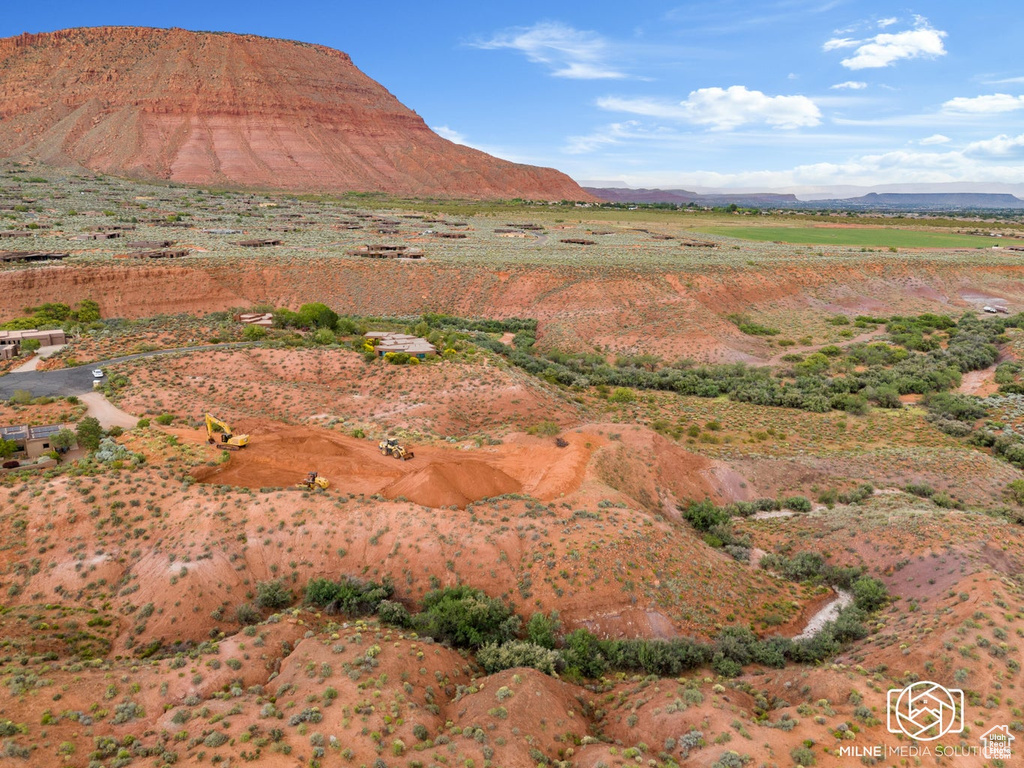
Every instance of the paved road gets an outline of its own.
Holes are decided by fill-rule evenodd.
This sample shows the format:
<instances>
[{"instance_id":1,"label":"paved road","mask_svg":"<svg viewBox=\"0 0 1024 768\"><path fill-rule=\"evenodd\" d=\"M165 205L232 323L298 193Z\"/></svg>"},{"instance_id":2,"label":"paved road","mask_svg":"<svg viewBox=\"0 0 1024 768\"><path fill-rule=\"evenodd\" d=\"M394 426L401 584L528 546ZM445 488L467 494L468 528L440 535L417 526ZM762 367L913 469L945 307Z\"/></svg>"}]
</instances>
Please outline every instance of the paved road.
<instances>
[{"instance_id":1,"label":"paved road","mask_svg":"<svg viewBox=\"0 0 1024 768\"><path fill-rule=\"evenodd\" d=\"M58 397L83 394L93 390L93 377L91 371L96 368L106 368L126 361L162 355L241 347L250 345L251 341L226 344L207 345L161 350L130 355L92 363L87 365L50 371L30 371L0 376L0 399L8 400L16 390L27 390L35 397L47 396Z\"/></svg>"}]
</instances>

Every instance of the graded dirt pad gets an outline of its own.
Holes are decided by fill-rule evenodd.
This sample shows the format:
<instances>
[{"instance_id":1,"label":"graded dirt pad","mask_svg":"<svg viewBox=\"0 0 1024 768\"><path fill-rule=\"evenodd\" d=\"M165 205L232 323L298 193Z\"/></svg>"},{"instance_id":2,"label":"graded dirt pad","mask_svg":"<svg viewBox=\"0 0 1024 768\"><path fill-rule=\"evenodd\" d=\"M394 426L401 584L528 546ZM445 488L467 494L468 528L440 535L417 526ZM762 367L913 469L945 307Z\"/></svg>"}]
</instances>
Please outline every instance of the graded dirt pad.
<instances>
[{"instance_id":1,"label":"graded dirt pad","mask_svg":"<svg viewBox=\"0 0 1024 768\"><path fill-rule=\"evenodd\" d=\"M415 448L415 459L403 461L381 455L374 441L353 438L315 427L294 427L238 422L239 431L252 426L249 445L241 450L231 452L226 463L216 468L200 468L195 475L201 482L257 488L293 486L312 470L331 481L331 489L336 492L368 495L378 493L389 499L403 498L428 507L454 506L463 507L472 501L522 491L522 484L491 463L493 454L470 459L467 452L441 448Z\"/></svg>"},{"instance_id":2,"label":"graded dirt pad","mask_svg":"<svg viewBox=\"0 0 1024 768\"><path fill-rule=\"evenodd\" d=\"M521 492L545 501L572 496L587 481L622 492L651 510L666 509L673 515L677 501L710 497L722 502L751 496L743 478L723 464L685 450L647 429L632 427L619 434L620 425L588 425L563 433L564 447L556 446L555 441L514 432L500 445L474 450L412 445L416 457L406 462L381 455L375 441L349 437L328 429L242 420L234 424L238 433L249 433L249 446L229 453L223 464L196 468L192 474L203 483L257 488L292 487L313 470L331 482L331 491L344 494L379 494L389 499L404 499L429 507L464 506L476 500ZM204 441L205 431L176 429L171 432L195 444Z\"/></svg>"}]
</instances>

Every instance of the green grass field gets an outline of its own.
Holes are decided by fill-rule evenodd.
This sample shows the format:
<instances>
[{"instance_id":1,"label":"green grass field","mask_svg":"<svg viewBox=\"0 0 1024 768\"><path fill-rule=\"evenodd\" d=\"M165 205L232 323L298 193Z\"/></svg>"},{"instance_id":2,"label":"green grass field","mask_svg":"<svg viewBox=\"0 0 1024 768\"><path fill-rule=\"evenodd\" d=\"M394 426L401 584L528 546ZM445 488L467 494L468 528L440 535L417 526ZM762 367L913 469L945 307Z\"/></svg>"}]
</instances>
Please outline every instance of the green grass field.
<instances>
[{"instance_id":1,"label":"green grass field","mask_svg":"<svg viewBox=\"0 0 1024 768\"><path fill-rule=\"evenodd\" d=\"M874 248L986 248L1003 242L991 237L880 227L863 228L815 227L714 226L699 228L699 232L748 240L767 242L777 241L794 244L859 246Z\"/></svg>"}]
</instances>

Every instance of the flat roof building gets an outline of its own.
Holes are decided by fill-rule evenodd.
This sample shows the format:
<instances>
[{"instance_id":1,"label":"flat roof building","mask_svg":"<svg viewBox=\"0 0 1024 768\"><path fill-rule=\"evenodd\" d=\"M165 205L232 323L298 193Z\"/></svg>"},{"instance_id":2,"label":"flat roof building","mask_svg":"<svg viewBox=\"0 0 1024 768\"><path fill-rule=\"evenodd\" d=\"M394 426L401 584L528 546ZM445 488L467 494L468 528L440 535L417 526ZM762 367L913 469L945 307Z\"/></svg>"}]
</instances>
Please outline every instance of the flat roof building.
<instances>
[{"instance_id":1,"label":"flat roof building","mask_svg":"<svg viewBox=\"0 0 1024 768\"><path fill-rule=\"evenodd\" d=\"M14 442L17 446L17 452L23 453L30 459L35 459L51 450L51 438L67 425L60 424L41 426L16 425L0 427L0 438Z\"/></svg>"},{"instance_id":2,"label":"flat roof building","mask_svg":"<svg viewBox=\"0 0 1024 768\"><path fill-rule=\"evenodd\" d=\"M366 334L366 338L379 341L374 348L380 358L390 352L398 353L402 352L419 359L437 355L436 347L425 339L407 334L388 332L370 332Z\"/></svg>"}]
</instances>

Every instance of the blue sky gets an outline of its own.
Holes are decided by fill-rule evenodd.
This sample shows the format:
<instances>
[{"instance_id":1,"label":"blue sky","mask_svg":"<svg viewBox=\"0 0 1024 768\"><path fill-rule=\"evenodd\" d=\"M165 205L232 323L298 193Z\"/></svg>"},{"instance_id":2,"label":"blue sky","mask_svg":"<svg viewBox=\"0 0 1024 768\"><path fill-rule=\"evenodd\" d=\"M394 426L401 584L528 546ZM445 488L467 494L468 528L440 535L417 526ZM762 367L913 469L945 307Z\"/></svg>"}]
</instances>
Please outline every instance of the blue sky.
<instances>
[{"instance_id":1,"label":"blue sky","mask_svg":"<svg viewBox=\"0 0 1024 768\"><path fill-rule=\"evenodd\" d=\"M818 185L957 182L1024 183L1024 15L1013 1L900 3L869 0L724 0L676 3L592 2L567 4L523 0L512 4L449 2L252 2L179 0L168 3L45 0L8 7L0 17L0 36L78 26L137 25L244 32L324 44L348 52L357 66L386 87L442 135L509 159L560 168L579 180L621 180L633 186L804 188Z\"/></svg>"}]
</instances>

